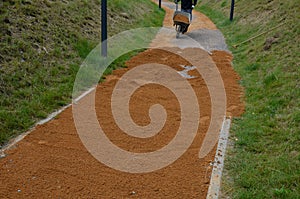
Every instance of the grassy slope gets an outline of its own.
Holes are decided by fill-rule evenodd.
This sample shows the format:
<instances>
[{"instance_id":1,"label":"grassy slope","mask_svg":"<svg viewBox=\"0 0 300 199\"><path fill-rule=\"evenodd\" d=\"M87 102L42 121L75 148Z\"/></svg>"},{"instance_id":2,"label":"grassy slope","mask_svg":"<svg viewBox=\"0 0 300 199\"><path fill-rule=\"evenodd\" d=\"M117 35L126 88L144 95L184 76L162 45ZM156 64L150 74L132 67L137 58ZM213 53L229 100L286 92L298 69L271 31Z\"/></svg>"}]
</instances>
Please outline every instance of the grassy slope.
<instances>
[{"instance_id":1,"label":"grassy slope","mask_svg":"<svg viewBox=\"0 0 300 199\"><path fill-rule=\"evenodd\" d=\"M47 0L2 0L0 4L0 146L10 138L26 130L38 120L45 117L55 109L66 104L70 103L75 76L82 61L100 40L100 0L51 1ZM161 26L164 13L148 0L137 1L133 0L122 1L118 0L108 0L109 26L109 36L125 30L138 27ZM121 61L125 60L129 56L124 56Z\"/></svg>"},{"instance_id":2,"label":"grassy slope","mask_svg":"<svg viewBox=\"0 0 300 199\"><path fill-rule=\"evenodd\" d=\"M241 83L245 88L246 113L240 118L235 119L231 133L235 141L233 149L229 153L225 168L228 174L227 178L224 182L223 191L233 198L289 198L293 199L300 198L300 95L300 22L300 5L298 0L254 0L250 2L245 0L236 0L235 17L233 23L228 20L231 1L227 0L213 1L203 0L201 10L214 21L224 34L230 47L281 24L282 26L237 47L231 49L234 55L234 68L242 77Z\"/></svg>"}]
</instances>

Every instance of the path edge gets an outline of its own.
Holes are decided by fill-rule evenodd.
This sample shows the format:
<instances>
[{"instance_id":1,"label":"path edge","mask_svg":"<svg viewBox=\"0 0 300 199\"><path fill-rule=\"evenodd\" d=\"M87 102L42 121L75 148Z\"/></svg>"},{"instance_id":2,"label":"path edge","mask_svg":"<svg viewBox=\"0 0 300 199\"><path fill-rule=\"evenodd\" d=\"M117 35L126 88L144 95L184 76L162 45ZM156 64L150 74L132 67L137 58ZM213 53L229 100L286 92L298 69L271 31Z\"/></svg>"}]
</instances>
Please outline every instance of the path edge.
<instances>
[{"instance_id":1,"label":"path edge","mask_svg":"<svg viewBox=\"0 0 300 199\"><path fill-rule=\"evenodd\" d=\"M96 86L93 86L93 87L83 93L70 103L62 107L56 111L51 113L47 116L48 117L37 122L27 131L8 141L8 143L1 148L0 149L0 159L5 157L6 156L5 152L15 146L21 141L28 135L35 130L37 126L45 124L52 120L61 113L68 108L75 104L90 93L96 89Z\"/></svg>"},{"instance_id":2,"label":"path edge","mask_svg":"<svg viewBox=\"0 0 300 199\"><path fill-rule=\"evenodd\" d=\"M220 198L221 188L222 172L223 172L226 149L229 137L229 133L231 122L231 117L224 117L223 123L220 132L218 144L215 157L213 162L211 164L213 168L211 176L210 183L206 199L216 199Z\"/></svg>"}]
</instances>

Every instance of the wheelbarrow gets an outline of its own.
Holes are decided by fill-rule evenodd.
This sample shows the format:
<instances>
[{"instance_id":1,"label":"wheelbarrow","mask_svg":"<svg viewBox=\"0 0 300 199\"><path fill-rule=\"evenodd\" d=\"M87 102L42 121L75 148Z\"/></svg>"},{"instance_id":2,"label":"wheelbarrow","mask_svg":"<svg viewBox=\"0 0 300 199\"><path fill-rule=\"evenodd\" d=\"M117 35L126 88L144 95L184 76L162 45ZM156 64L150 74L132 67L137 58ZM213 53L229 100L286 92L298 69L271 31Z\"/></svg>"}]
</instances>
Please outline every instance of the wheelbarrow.
<instances>
[{"instance_id":1,"label":"wheelbarrow","mask_svg":"<svg viewBox=\"0 0 300 199\"><path fill-rule=\"evenodd\" d=\"M180 11L178 9L178 3L174 3L176 4L176 8L174 13L173 16L173 26L175 26L176 34L176 38L179 38L180 34L183 34L188 26L190 25L190 22L191 14L186 12Z\"/></svg>"}]
</instances>

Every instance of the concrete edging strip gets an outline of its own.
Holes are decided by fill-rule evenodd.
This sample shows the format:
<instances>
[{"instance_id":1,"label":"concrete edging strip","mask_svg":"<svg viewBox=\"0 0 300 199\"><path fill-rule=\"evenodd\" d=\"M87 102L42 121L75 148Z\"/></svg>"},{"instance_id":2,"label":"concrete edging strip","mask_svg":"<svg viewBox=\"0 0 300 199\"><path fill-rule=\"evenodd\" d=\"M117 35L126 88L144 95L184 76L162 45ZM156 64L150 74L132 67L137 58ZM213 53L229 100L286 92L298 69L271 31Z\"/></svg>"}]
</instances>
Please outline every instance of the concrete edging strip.
<instances>
[{"instance_id":1,"label":"concrete edging strip","mask_svg":"<svg viewBox=\"0 0 300 199\"><path fill-rule=\"evenodd\" d=\"M220 133L218 144L214 161L212 164L213 168L211 176L210 183L206 199L218 199L220 195L221 180L224 164L225 155L226 151L227 143L229 135L229 131L231 123L231 118L227 118L225 116L223 122L222 127Z\"/></svg>"}]
</instances>

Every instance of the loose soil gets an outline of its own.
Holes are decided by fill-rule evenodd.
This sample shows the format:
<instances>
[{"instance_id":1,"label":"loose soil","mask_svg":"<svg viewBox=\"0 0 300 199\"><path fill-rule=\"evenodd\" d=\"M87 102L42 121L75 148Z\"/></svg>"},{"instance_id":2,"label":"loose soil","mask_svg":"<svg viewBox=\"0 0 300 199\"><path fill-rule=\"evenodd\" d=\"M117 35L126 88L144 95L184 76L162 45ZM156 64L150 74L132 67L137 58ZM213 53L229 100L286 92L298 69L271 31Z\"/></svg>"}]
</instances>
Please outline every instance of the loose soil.
<instances>
[{"instance_id":1,"label":"loose soil","mask_svg":"<svg viewBox=\"0 0 300 199\"><path fill-rule=\"evenodd\" d=\"M198 159L198 153L210 121L210 97L204 81L197 71L191 71L191 75L198 77L189 80L198 98L201 111L200 126L196 137L192 145L184 155L168 167L151 173L143 174L131 174L117 171L106 166L96 160L90 155L82 144L77 134L73 120L71 107L47 124L39 126L13 149L7 151L7 157L1 160L0 194L1 198L14 198L19 197L38 198L51 197L128 198L205 198L209 182L211 169L209 165L214 158L214 150L203 159ZM111 113L110 102L112 91L119 78L129 70L143 63L159 63L167 65L177 70L182 70L178 64L187 65L191 64L181 57L168 51L153 48L138 55L127 62L128 68L115 71L112 75L107 77L105 82L98 86L96 96L96 109L101 127L113 143L128 151L141 152L153 151L167 144L174 136L180 122L179 104L174 94L164 87L153 84L143 86L134 93L130 102L130 111L135 122L140 125L145 125L149 123L148 111L150 106L155 103L161 103L167 111L168 115L167 121L163 129L156 136L146 139L141 139L129 137L116 126ZM227 94L228 115L237 116L243 112L243 107L240 100L241 90L237 82L239 78L231 67L232 56L226 52L216 51L211 55L221 73Z\"/></svg>"},{"instance_id":2,"label":"loose soil","mask_svg":"<svg viewBox=\"0 0 300 199\"><path fill-rule=\"evenodd\" d=\"M174 16L173 19L173 20L177 22L181 22L187 24L191 23L190 22L188 17L184 15L180 14L178 14Z\"/></svg>"},{"instance_id":3,"label":"loose soil","mask_svg":"<svg viewBox=\"0 0 300 199\"><path fill-rule=\"evenodd\" d=\"M210 96L205 82L197 71L193 70L188 73L196 77L188 81L194 90L198 100L201 112L199 129L193 143L185 153L174 163L162 169L150 173L138 174L133 174L117 171L97 161L84 147L76 131L72 113L72 107L68 108L57 117L48 123L39 126L14 147L6 151L7 156L0 161L0 198L44 198L48 197L59 198L206 198L207 191L209 184L211 170L210 163L214 160L215 151L211 151L205 158L199 159L198 153L209 125L211 112ZM173 52L179 49L166 50L167 49L150 49L137 55L126 63L127 68L114 71L112 75L106 77L106 81L98 86L96 90L96 112L100 124L109 139L118 146L126 150L134 152L145 152L154 151L168 144L176 134L180 123L180 111L179 102L171 91L166 88L156 84L148 84L141 87L132 95L130 102L130 113L134 121L140 125L147 125L150 121L148 114L150 106L158 103L164 106L168 115L164 128L156 135L147 139L133 138L121 131L115 123L111 111L111 95L118 80L128 71L142 64L151 63L158 63L170 66L178 71L182 70L181 65L191 65L188 61ZM197 49L200 55L205 55L215 63L219 70L223 80L227 96L227 115L234 116L239 116L244 110L241 100L242 90L238 83L239 77L234 71L231 65L232 57L228 52L220 51L213 51L211 56L201 49ZM191 49L180 49L183 53Z\"/></svg>"}]
</instances>

